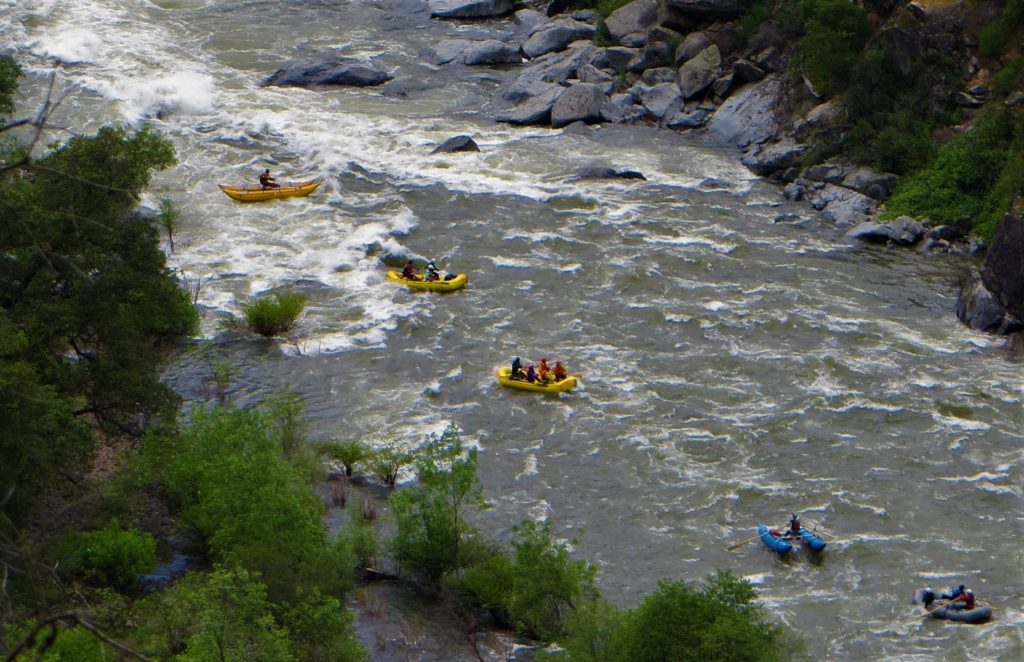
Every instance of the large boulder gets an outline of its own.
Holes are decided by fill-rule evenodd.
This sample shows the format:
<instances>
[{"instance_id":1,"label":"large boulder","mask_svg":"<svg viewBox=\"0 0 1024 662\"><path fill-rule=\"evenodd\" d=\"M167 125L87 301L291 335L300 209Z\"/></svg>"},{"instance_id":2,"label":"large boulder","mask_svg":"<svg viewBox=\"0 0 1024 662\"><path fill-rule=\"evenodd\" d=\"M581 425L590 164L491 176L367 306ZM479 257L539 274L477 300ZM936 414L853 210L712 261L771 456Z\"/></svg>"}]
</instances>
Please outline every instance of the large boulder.
<instances>
[{"instance_id":1,"label":"large boulder","mask_svg":"<svg viewBox=\"0 0 1024 662\"><path fill-rule=\"evenodd\" d=\"M739 17L746 9L748 3L743 0L664 0L668 9L699 20L732 19Z\"/></svg>"},{"instance_id":2,"label":"large boulder","mask_svg":"<svg viewBox=\"0 0 1024 662\"><path fill-rule=\"evenodd\" d=\"M574 41L592 37L596 29L591 25L570 19L557 19L538 26L522 45L521 50L525 56L532 59L550 52L563 50Z\"/></svg>"},{"instance_id":3,"label":"large boulder","mask_svg":"<svg viewBox=\"0 0 1024 662\"><path fill-rule=\"evenodd\" d=\"M901 246L910 246L918 242L925 234L924 228L910 217L902 216L888 223L862 222L845 234L849 238L871 243L881 243L886 244L891 243Z\"/></svg>"},{"instance_id":4,"label":"large boulder","mask_svg":"<svg viewBox=\"0 0 1024 662\"><path fill-rule=\"evenodd\" d=\"M749 84L737 91L717 109L708 121L706 126L711 138L721 143L742 147L765 142L775 136L780 127L773 113L780 105L783 88L782 79L775 73L757 83Z\"/></svg>"},{"instance_id":5,"label":"large boulder","mask_svg":"<svg viewBox=\"0 0 1024 662\"><path fill-rule=\"evenodd\" d=\"M997 227L990 246L987 251L980 275L986 287L1009 314L1018 320L1024 321L1024 222L1019 215L1010 213L1004 216Z\"/></svg>"},{"instance_id":6,"label":"large boulder","mask_svg":"<svg viewBox=\"0 0 1024 662\"><path fill-rule=\"evenodd\" d=\"M767 176L778 171L793 167L799 163L802 155L807 149L806 145L798 144L787 140L781 142L762 146L745 154L740 161L758 176Z\"/></svg>"},{"instance_id":7,"label":"large boulder","mask_svg":"<svg viewBox=\"0 0 1024 662\"><path fill-rule=\"evenodd\" d=\"M991 292L989 292L978 274L972 274L960 291L957 302L957 317L972 329L991 333L1004 334L1021 330L1021 322L1007 317L1006 312Z\"/></svg>"},{"instance_id":8,"label":"large boulder","mask_svg":"<svg viewBox=\"0 0 1024 662\"><path fill-rule=\"evenodd\" d=\"M646 114L646 110L641 106L637 104L635 99L631 93L618 93L611 96L608 101L601 109L601 119L607 122L618 123L631 123L642 119Z\"/></svg>"},{"instance_id":9,"label":"large boulder","mask_svg":"<svg viewBox=\"0 0 1024 662\"><path fill-rule=\"evenodd\" d=\"M637 73L643 72L649 69L667 67L673 64L673 55L671 46L667 43L658 41L648 43L633 60L628 63L626 68L628 72Z\"/></svg>"},{"instance_id":10,"label":"large boulder","mask_svg":"<svg viewBox=\"0 0 1024 662\"><path fill-rule=\"evenodd\" d=\"M807 197L812 207L821 212L821 216L840 228L854 226L867 222L877 209L877 202L864 195L852 190L826 183L823 187L809 191Z\"/></svg>"},{"instance_id":11,"label":"large boulder","mask_svg":"<svg viewBox=\"0 0 1024 662\"><path fill-rule=\"evenodd\" d=\"M588 63L600 67L605 51L588 42L574 42L567 50L543 55L531 61L521 74L503 88L501 96L507 101L517 103L546 92L549 84L559 84L577 76L578 69Z\"/></svg>"},{"instance_id":12,"label":"large boulder","mask_svg":"<svg viewBox=\"0 0 1024 662\"><path fill-rule=\"evenodd\" d=\"M696 31L688 34L679 44L675 53L675 65L680 66L708 47L713 43L709 37L702 31Z\"/></svg>"},{"instance_id":13,"label":"large boulder","mask_svg":"<svg viewBox=\"0 0 1024 662\"><path fill-rule=\"evenodd\" d=\"M448 139L434 149L430 154L443 153L470 152L480 152L479 147L471 137L467 135L459 135Z\"/></svg>"},{"instance_id":14,"label":"large boulder","mask_svg":"<svg viewBox=\"0 0 1024 662\"><path fill-rule=\"evenodd\" d=\"M329 60L318 62L301 62L291 63L268 77L261 84L265 86L304 86L327 85L369 86L380 85L392 79L392 74L372 63L355 60Z\"/></svg>"},{"instance_id":15,"label":"large boulder","mask_svg":"<svg viewBox=\"0 0 1024 662\"><path fill-rule=\"evenodd\" d=\"M426 56L431 63L437 65L452 63L460 63L470 65L490 65L513 64L521 62L522 58L518 49L510 45L494 39L480 41L455 40L444 40L427 51Z\"/></svg>"},{"instance_id":16,"label":"large boulder","mask_svg":"<svg viewBox=\"0 0 1024 662\"><path fill-rule=\"evenodd\" d=\"M646 181L646 177L642 173L632 170L617 170L613 168L601 166L588 166L580 169L570 181L586 179L629 179Z\"/></svg>"},{"instance_id":17,"label":"large boulder","mask_svg":"<svg viewBox=\"0 0 1024 662\"><path fill-rule=\"evenodd\" d=\"M432 16L440 18L460 18L467 19L505 16L513 11L513 0L428 0L428 5Z\"/></svg>"},{"instance_id":18,"label":"large boulder","mask_svg":"<svg viewBox=\"0 0 1024 662\"><path fill-rule=\"evenodd\" d=\"M557 84L545 83L546 88L539 93L528 98L513 108L499 113L496 118L497 121L520 125L546 125L550 123L552 109L559 96L567 89Z\"/></svg>"},{"instance_id":19,"label":"large boulder","mask_svg":"<svg viewBox=\"0 0 1024 662\"><path fill-rule=\"evenodd\" d=\"M679 87L685 99L689 99L703 91L717 79L720 73L721 63L721 55L717 45L712 44L683 64L679 70Z\"/></svg>"},{"instance_id":20,"label":"large boulder","mask_svg":"<svg viewBox=\"0 0 1024 662\"><path fill-rule=\"evenodd\" d=\"M608 98L600 86L590 83L578 83L573 85L560 94L553 105L551 111L551 125L556 128L561 127L576 121L593 122L601 121L601 110Z\"/></svg>"},{"instance_id":21,"label":"large boulder","mask_svg":"<svg viewBox=\"0 0 1024 662\"><path fill-rule=\"evenodd\" d=\"M612 38L618 41L628 34L645 32L655 24L658 18L658 0L634 0L634 1L612 12L604 22Z\"/></svg>"},{"instance_id":22,"label":"large boulder","mask_svg":"<svg viewBox=\"0 0 1024 662\"><path fill-rule=\"evenodd\" d=\"M635 91L634 95L639 101L649 114L660 120L673 117L678 113L682 100L681 92L675 83L664 83L650 87L639 85L635 86Z\"/></svg>"}]
</instances>

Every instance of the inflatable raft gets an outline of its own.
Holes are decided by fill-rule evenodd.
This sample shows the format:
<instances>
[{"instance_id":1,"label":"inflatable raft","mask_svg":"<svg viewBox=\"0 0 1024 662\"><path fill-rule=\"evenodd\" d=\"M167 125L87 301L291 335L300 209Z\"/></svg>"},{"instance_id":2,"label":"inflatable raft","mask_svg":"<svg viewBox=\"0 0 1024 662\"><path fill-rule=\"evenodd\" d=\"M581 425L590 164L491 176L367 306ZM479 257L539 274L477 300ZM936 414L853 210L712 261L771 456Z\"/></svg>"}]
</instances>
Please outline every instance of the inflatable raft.
<instances>
[{"instance_id":1,"label":"inflatable raft","mask_svg":"<svg viewBox=\"0 0 1024 662\"><path fill-rule=\"evenodd\" d=\"M918 589L914 595L913 603L923 605L927 612L932 618L972 624L984 623L992 619L992 608L984 606L976 606L972 609L958 608L954 603L944 602L940 605L935 604L936 596L930 589Z\"/></svg>"},{"instance_id":2,"label":"inflatable raft","mask_svg":"<svg viewBox=\"0 0 1024 662\"><path fill-rule=\"evenodd\" d=\"M560 381L547 384L543 384L536 382L528 382L524 380L511 379L511 367L501 367L497 374L497 381L503 386L525 390L544 393L557 393L570 391L577 386L577 378L574 376L569 376Z\"/></svg>"},{"instance_id":3,"label":"inflatable raft","mask_svg":"<svg viewBox=\"0 0 1024 662\"><path fill-rule=\"evenodd\" d=\"M320 184L320 180L309 180L301 182L292 182L275 187L265 188L259 185L238 185L218 184L222 191L234 200L245 202L263 201L278 198L306 196L313 192Z\"/></svg>"},{"instance_id":4,"label":"inflatable raft","mask_svg":"<svg viewBox=\"0 0 1024 662\"><path fill-rule=\"evenodd\" d=\"M401 277L401 272L390 270L385 274L388 281L415 289L443 292L453 291L462 287L468 282L468 276L464 273L455 275L453 278L446 280L427 281L421 276L417 276L416 280L409 279Z\"/></svg>"}]
</instances>

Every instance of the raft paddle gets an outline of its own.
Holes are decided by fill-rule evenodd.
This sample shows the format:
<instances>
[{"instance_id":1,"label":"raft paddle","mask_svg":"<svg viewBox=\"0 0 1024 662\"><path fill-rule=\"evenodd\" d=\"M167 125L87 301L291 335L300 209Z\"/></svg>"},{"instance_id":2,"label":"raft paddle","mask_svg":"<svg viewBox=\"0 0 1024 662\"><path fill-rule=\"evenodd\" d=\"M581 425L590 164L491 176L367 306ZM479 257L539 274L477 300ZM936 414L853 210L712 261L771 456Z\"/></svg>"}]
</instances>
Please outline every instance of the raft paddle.
<instances>
[{"instance_id":1,"label":"raft paddle","mask_svg":"<svg viewBox=\"0 0 1024 662\"><path fill-rule=\"evenodd\" d=\"M740 547L756 540L760 539L760 533L758 535L746 540L731 546L727 548L727 551L732 551ZM778 527L769 527L769 532L773 529Z\"/></svg>"}]
</instances>

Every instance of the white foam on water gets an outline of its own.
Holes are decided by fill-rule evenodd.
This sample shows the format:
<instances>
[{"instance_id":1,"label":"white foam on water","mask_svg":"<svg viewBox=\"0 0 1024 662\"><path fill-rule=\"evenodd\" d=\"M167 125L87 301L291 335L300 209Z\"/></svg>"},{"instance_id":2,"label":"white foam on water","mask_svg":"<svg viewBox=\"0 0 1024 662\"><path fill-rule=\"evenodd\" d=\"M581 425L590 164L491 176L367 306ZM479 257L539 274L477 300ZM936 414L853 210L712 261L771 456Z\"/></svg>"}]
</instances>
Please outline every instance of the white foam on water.
<instances>
[{"instance_id":1,"label":"white foam on water","mask_svg":"<svg viewBox=\"0 0 1024 662\"><path fill-rule=\"evenodd\" d=\"M937 412L932 412L932 417L934 421L944 428L960 429L970 431L979 432L983 432L991 430L991 425L982 421L973 421L956 417L943 416Z\"/></svg>"}]
</instances>

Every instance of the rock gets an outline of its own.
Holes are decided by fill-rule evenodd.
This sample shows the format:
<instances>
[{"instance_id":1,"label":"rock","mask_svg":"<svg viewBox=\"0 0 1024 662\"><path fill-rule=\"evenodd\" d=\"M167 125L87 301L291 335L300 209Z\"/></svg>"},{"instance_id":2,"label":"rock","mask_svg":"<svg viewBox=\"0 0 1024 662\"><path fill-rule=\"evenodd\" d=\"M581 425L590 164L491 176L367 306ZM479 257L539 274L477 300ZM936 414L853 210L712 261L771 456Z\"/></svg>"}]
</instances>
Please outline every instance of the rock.
<instances>
[{"instance_id":1,"label":"rock","mask_svg":"<svg viewBox=\"0 0 1024 662\"><path fill-rule=\"evenodd\" d=\"M392 75L385 70L371 63L353 60L329 60L321 62L307 62L293 63L277 71L262 82L262 86L303 86L326 85L372 86L379 85L392 79Z\"/></svg>"},{"instance_id":2,"label":"rock","mask_svg":"<svg viewBox=\"0 0 1024 662\"><path fill-rule=\"evenodd\" d=\"M513 0L428 0L428 6L433 17L444 18L481 18L505 16L513 11Z\"/></svg>"},{"instance_id":3,"label":"rock","mask_svg":"<svg viewBox=\"0 0 1024 662\"><path fill-rule=\"evenodd\" d=\"M746 3L742 0L665 0L666 7L699 20L730 19L739 17L746 10Z\"/></svg>"},{"instance_id":4,"label":"rock","mask_svg":"<svg viewBox=\"0 0 1024 662\"><path fill-rule=\"evenodd\" d=\"M1003 217L997 227L982 266L980 276L986 287L1006 311L1010 315L1019 321L1024 321L1024 221L1018 215L1011 213Z\"/></svg>"},{"instance_id":5,"label":"rock","mask_svg":"<svg viewBox=\"0 0 1024 662\"><path fill-rule=\"evenodd\" d=\"M682 65L679 70L679 85L684 99L688 99L703 91L716 80L720 72L721 57L718 45L712 44Z\"/></svg>"},{"instance_id":6,"label":"rock","mask_svg":"<svg viewBox=\"0 0 1024 662\"><path fill-rule=\"evenodd\" d=\"M872 243L881 243L886 244L890 242L902 246L909 246L918 242L924 234L924 228L910 217L902 216L892 222L886 223L862 222L845 234L849 238Z\"/></svg>"},{"instance_id":7,"label":"rock","mask_svg":"<svg viewBox=\"0 0 1024 662\"><path fill-rule=\"evenodd\" d=\"M652 87L641 85L636 86L636 92L634 96L647 111L651 115L659 119L663 119L675 115L679 109L682 100L682 96L677 85L673 82L656 85Z\"/></svg>"},{"instance_id":8,"label":"rock","mask_svg":"<svg viewBox=\"0 0 1024 662\"><path fill-rule=\"evenodd\" d=\"M957 317L970 328L981 331L1000 334L1008 333L1020 329L1020 324L1007 318L1006 312L994 296L989 292L978 274L972 274L959 293L957 304Z\"/></svg>"},{"instance_id":9,"label":"rock","mask_svg":"<svg viewBox=\"0 0 1024 662\"><path fill-rule=\"evenodd\" d=\"M484 65L515 64L521 62L522 58L519 52L516 48L497 40L469 41L461 40L446 40L430 49L427 54L427 58L432 64L441 65L454 62L470 65Z\"/></svg>"},{"instance_id":10,"label":"rock","mask_svg":"<svg viewBox=\"0 0 1024 662\"><path fill-rule=\"evenodd\" d=\"M480 152L479 147L471 137L466 135L460 135L448 139L443 143L430 152L433 154L440 153L469 152Z\"/></svg>"},{"instance_id":11,"label":"rock","mask_svg":"<svg viewBox=\"0 0 1024 662\"><path fill-rule=\"evenodd\" d=\"M664 42L652 42L647 44L635 58L627 64L627 71L637 73L654 68L667 67L673 64L673 59L670 45Z\"/></svg>"},{"instance_id":12,"label":"rock","mask_svg":"<svg viewBox=\"0 0 1024 662\"><path fill-rule=\"evenodd\" d=\"M550 123L552 107L558 98L566 89L560 85L547 83L545 91L530 97L512 109L498 113L496 121L522 125L531 125L540 124L545 125Z\"/></svg>"},{"instance_id":13,"label":"rock","mask_svg":"<svg viewBox=\"0 0 1024 662\"><path fill-rule=\"evenodd\" d=\"M641 74L641 82L649 86L665 83L674 83L676 78L677 73L675 69L667 67L660 67L658 68L648 69Z\"/></svg>"},{"instance_id":14,"label":"rock","mask_svg":"<svg viewBox=\"0 0 1024 662\"><path fill-rule=\"evenodd\" d=\"M582 168L576 175L574 179L630 179L646 181L646 177L640 172L631 170L617 170L607 167L594 166L592 167Z\"/></svg>"},{"instance_id":15,"label":"rock","mask_svg":"<svg viewBox=\"0 0 1024 662\"><path fill-rule=\"evenodd\" d=\"M670 128L680 130L700 128L706 123L709 116L707 111L699 108L691 112L680 112L666 121L666 125Z\"/></svg>"},{"instance_id":16,"label":"rock","mask_svg":"<svg viewBox=\"0 0 1024 662\"><path fill-rule=\"evenodd\" d=\"M556 128L561 127L576 121L592 122L601 121L601 109L607 100L607 96L599 86L589 83L579 83L570 87L558 96L551 109L551 125Z\"/></svg>"},{"instance_id":17,"label":"rock","mask_svg":"<svg viewBox=\"0 0 1024 662\"><path fill-rule=\"evenodd\" d=\"M1024 91L1015 91L1007 96L1005 103L1006 106L1012 107L1024 104Z\"/></svg>"},{"instance_id":18,"label":"rock","mask_svg":"<svg viewBox=\"0 0 1024 662\"><path fill-rule=\"evenodd\" d=\"M522 45L521 49L524 55L531 59L550 52L563 50L570 44L578 39L592 37L596 29L590 25L570 19L558 19L538 26L535 30Z\"/></svg>"},{"instance_id":19,"label":"rock","mask_svg":"<svg viewBox=\"0 0 1024 662\"><path fill-rule=\"evenodd\" d=\"M847 227L866 222L877 207L877 203L866 196L855 191L830 184L820 185L815 184L811 191L807 191L807 198L812 207L820 211L822 216L833 223L837 227Z\"/></svg>"},{"instance_id":20,"label":"rock","mask_svg":"<svg viewBox=\"0 0 1024 662\"><path fill-rule=\"evenodd\" d=\"M522 9L515 12L513 20L517 27L516 34L520 35L524 38L534 31L537 26L547 21L547 16L541 12L531 9Z\"/></svg>"},{"instance_id":21,"label":"rock","mask_svg":"<svg viewBox=\"0 0 1024 662\"><path fill-rule=\"evenodd\" d=\"M613 40L619 41L628 34L635 33L646 33L656 22L658 18L658 0L634 0L634 1L612 12L604 22Z\"/></svg>"},{"instance_id":22,"label":"rock","mask_svg":"<svg viewBox=\"0 0 1024 662\"><path fill-rule=\"evenodd\" d=\"M947 225L941 225L930 228L928 231L933 238L940 239L946 241L954 241L961 238L962 234L955 227Z\"/></svg>"},{"instance_id":23,"label":"rock","mask_svg":"<svg viewBox=\"0 0 1024 662\"><path fill-rule=\"evenodd\" d=\"M547 86L551 84L559 84L577 76L578 69L583 65L590 64L600 67L600 60L605 54L604 49L599 48L588 42L575 42L565 51L549 53L532 60L522 73L503 89L501 96L507 101L518 103L528 98L547 92Z\"/></svg>"},{"instance_id":24,"label":"rock","mask_svg":"<svg viewBox=\"0 0 1024 662\"><path fill-rule=\"evenodd\" d=\"M898 176L892 173L878 173L868 167L858 167L849 172L841 181L842 186L864 193L877 200L883 200L889 197L898 180Z\"/></svg>"},{"instance_id":25,"label":"rock","mask_svg":"<svg viewBox=\"0 0 1024 662\"><path fill-rule=\"evenodd\" d=\"M727 97L732 90L735 80L734 74L732 72L721 77L712 84L712 92L716 99L723 99Z\"/></svg>"},{"instance_id":26,"label":"rock","mask_svg":"<svg viewBox=\"0 0 1024 662\"><path fill-rule=\"evenodd\" d=\"M675 63L678 67L692 58L712 44L710 38L701 30L696 32L692 32L685 37L676 49L675 58Z\"/></svg>"},{"instance_id":27,"label":"rock","mask_svg":"<svg viewBox=\"0 0 1024 662\"><path fill-rule=\"evenodd\" d=\"M763 79L766 74L764 70L748 60L740 58L733 65L733 70L739 82L755 82Z\"/></svg>"},{"instance_id":28,"label":"rock","mask_svg":"<svg viewBox=\"0 0 1024 662\"><path fill-rule=\"evenodd\" d=\"M612 94L608 102L601 108L601 119L607 122L620 123L628 123L636 121L643 118L646 113L645 109L641 106L636 104L634 97L628 93Z\"/></svg>"},{"instance_id":29,"label":"rock","mask_svg":"<svg viewBox=\"0 0 1024 662\"><path fill-rule=\"evenodd\" d=\"M720 143L744 147L765 142L778 133L778 124L774 116L774 110L781 105L782 84L781 79L777 74L772 74L757 83L749 84L737 91L717 109L708 121L707 128L710 136Z\"/></svg>"},{"instance_id":30,"label":"rock","mask_svg":"<svg viewBox=\"0 0 1024 662\"><path fill-rule=\"evenodd\" d=\"M577 72L577 77L580 82L591 83L601 85L606 83L615 81L615 77L605 71L597 68L589 63L580 67Z\"/></svg>"},{"instance_id":31,"label":"rock","mask_svg":"<svg viewBox=\"0 0 1024 662\"><path fill-rule=\"evenodd\" d=\"M799 163L801 155L806 151L808 146L787 141L783 142L762 146L746 154L741 158L741 162L753 172L760 176L767 176L777 171L791 167Z\"/></svg>"},{"instance_id":32,"label":"rock","mask_svg":"<svg viewBox=\"0 0 1024 662\"><path fill-rule=\"evenodd\" d=\"M647 42L646 32L632 32L622 37L619 41L621 46L637 49L642 48Z\"/></svg>"},{"instance_id":33,"label":"rock","mask_svg":"<svg viewBox=\"0 0 1024 662\"><path fill-rule=\"evenodd\" d=\"M638 53L637 49L620 46L603 49L603 64L596 64L596 66L608 68L616 72L624 71L627 65Z\"/></svg>"},{"instance_id":34,"label":"rock","mask_svg":"<svg viewBox=\"0 0 1024 662\"><path fill-rule=\"evenodd\" d=\"M958 92L954 98L955 103L960 107L969 108L978 108L984 105L984 100L973 96L964 92Z\"/></svg>"}]
</instances>

